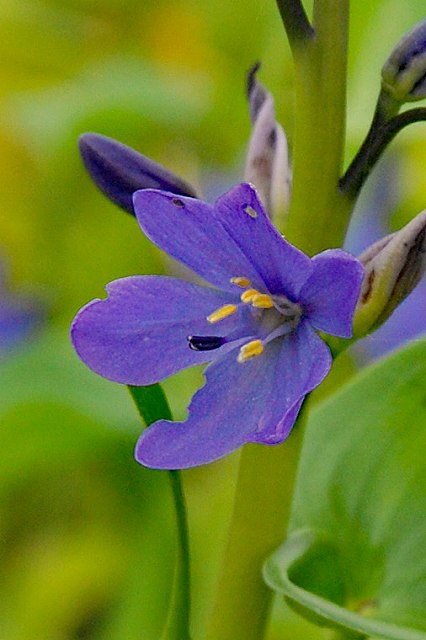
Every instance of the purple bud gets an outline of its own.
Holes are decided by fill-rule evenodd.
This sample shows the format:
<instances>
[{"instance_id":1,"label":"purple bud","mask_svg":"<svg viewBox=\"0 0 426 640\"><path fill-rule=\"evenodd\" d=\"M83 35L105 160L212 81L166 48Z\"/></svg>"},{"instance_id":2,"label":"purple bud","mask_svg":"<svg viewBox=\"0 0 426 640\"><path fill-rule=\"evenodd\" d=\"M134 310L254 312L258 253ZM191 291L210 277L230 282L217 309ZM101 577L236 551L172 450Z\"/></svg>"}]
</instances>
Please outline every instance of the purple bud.
<instances>
[{"instance_id":1,"label":"purple bud","mask_svg":"<svg viewBox=\"0 0 426 640\"><path fill-rule=\"evenodd\" d=\"M85 133L79 139L79 148L84 164L92 179L98 187L107 197L124 210L134 215L132 196L135 191L142 189L159 189L185 196L197 197L195 190L186 182L159 164L125 145L105 136L93 133Z\"/></svg>"}]
</instances>

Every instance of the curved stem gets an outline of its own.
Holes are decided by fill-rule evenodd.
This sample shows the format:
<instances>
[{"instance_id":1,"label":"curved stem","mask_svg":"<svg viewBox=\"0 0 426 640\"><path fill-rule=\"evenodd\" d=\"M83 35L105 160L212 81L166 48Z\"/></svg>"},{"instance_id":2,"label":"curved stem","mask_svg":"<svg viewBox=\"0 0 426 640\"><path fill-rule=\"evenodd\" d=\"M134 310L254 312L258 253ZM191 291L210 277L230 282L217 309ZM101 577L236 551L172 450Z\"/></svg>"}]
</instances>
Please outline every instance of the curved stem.
<instances>
[{"instance_id":1,"label":"curved stem","mask_svg":"<svg viewBox=\"0 0 426 640\"><path fill-rule=\"evenodd\" d=\"M282 541L285 536L291 508L293 489L304 430L305 410L303 410L288 440L279 446L246 445L242 451L233 512L230 524L227 546L224 553L221 575L218 582L216 597L209 618L204 640L234 640L239 637L248 640L260 640L264 637L273 593L266 587L262 577L262 565L266 558Z\"/></svg>"},{"instance_id":2,"label":"curved stem","mask_svg":"<svg viewBox=\"0 0 426 640\"><path fill-rule=\"evenodd\" d=\"M381 126L378 130L374 131L374 135L369 133L359 151L344 175L340 181L340 189L350 198L355 200L371 171L389 144L398 133L404 128L409 125L417 122L426 121L426 108L416 108L404 112L392 118Z\"/></svg>"},{"instance_id":3,"label":"curved stem","mask_svg":"<svg viewBox=\"0 0 426 640\"><path fill-rule=\"evenodd\" d=\"M162 635L160 640L190 640L189 628L190 616L190 563L189 540L186 509L186 505L179 471L169 471L168 476L171 488L175 510L177 531L177 544L171 601ZM131 395L142 419L147 426L160 419L173 419L165 394L159 384L144 387L128 386Z\"/></svg>"}]
</instances>

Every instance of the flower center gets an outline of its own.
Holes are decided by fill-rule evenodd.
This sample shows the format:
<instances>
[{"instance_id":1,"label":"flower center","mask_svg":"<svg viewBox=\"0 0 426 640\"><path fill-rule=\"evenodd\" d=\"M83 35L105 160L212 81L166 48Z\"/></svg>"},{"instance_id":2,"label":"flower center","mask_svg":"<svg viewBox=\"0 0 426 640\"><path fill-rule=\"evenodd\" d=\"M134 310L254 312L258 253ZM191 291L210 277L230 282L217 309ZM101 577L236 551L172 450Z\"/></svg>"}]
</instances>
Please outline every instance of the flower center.
<instances>
[{"instance_id":1,"label":"flower center","mask_svg":"<svg viewBox=\"0 0 426 640\"><path fill-rule=\"evenodd\" d=\"M241 304L228 304L217 309L207 316L207 321L212 325L237 312L241 305L251 306L251 312L258 328L258 336L241 347L237 359L240 364L263 353L266 344L277 338L287 335L293 331L298 325L302 315L302 309L300 305L290 300L285 296L281 294L274 295L269 293L265 293L251 287L251 283L249 279L243 276L231 277L231 283L245 290L240 295ZM201 351L217 349L227 342L226 338L214 336L189 336L188 340L190 349Z\"/></svg>"}]
</instances>

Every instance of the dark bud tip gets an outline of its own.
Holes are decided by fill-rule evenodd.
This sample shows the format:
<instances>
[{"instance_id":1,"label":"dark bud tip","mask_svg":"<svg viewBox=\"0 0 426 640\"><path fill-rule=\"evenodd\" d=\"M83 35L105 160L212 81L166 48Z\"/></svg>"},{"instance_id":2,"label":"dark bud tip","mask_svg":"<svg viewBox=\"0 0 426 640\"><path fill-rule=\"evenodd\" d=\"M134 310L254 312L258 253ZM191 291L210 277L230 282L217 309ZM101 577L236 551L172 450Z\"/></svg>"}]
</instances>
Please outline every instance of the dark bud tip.
<instances>
[{"instance_id":1,"label":"dark bud tip","mask_svg":"<svg viewBox=\"0 0 426 640\"><path fill-rule=\"evenodd\" d=\"M261 66L261 62L256 62L247 73L247 93L249 104L249 112L252 123L256 121L259 111L267 98L268 94L262 84L257 81L257 73Z\"/></svg>"},{"instance_id":2,"label":"dark bud tip","mask_svg":"<svg viewBox=\"0 0 426 640\"><path fill-rule=\"evenodd\" d=\"M254 63L247 73L247 94L249 98L254 89L256 85L256 76L261 66L261 61L256 61L258 62Z\"/></svg>"},{"instance_id":3,"label":"dark bud tip","mask_svg":"<svg viewBox=\"0 0 426 640\"><path fill-rule=\"evenodd\" d=\"M226 341L225 337L213 336L189 336L187 337L189 348L195 351L208 351L217 349L223 345Z\"/></svg>"},{"instance_id":4,"label":"dark bud tip","mask_svg":"<svg viewBox=\"0 0 426 640\"><path fill-rule=\"evenodd\" d=\"M92 179L101 191L113 202L126 211L134 215L132 196L134 192L143 189L159 189L184 196L197 197L195 190L186 182L159 164L125 145L105 136L93 133L84 133L79 140L79 147L82 159L86 168Z\"/></svg>"}]
</instances>

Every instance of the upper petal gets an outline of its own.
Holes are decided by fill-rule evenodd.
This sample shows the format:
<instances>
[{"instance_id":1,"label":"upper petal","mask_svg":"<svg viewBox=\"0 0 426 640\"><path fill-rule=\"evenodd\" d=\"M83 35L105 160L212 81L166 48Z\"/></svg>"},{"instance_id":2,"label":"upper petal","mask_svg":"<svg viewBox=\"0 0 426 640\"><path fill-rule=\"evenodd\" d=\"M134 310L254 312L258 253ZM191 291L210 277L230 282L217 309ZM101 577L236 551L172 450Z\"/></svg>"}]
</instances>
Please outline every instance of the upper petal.
<instances>
[{"instance_id":1,"label":"upper petal","mask_svg":"<svg viewBox=\"0 0 426 640\"><path fill-rule=\"evenodd\" d=\"M187 337L191 335L209 335L224 336L232 334L233 339L252 334L247 310L241 306L238 312L214 325L208 323L205 317L223 304L235 302L235 296L171 278L151 276L135 276L114 281L107 286L108 299L92 301L78 313L74 321L71 332L73 344L79 356L89 368L106 378L125 384L146 385L156 382L184 368L212 360L233 346L227 344L214 351L194 351L189 348Z\"/></svg>"},{"instance_id":2,"label":"upper petal","mask_svg":"<svg viewBox=\"0 0 426 640\"><path fill-rule=\"evenodd\" d=\"M269 291L276 294L281 293L296 301L302 286L311 273L312 269L311 260L302 252L286 241L275 228L270 221L263 207L253 186L247 183L243 183L234 187L224 195L218 199L215 205L215 215L231 237L252 263L266 284Z\"/></svg>"},{"instance_id":3,"label":"upper petal","mask_svg":"<svg viewBox=\"0 0 426 640\"><path fill-rule=\"evenodd\" d=\"M248 277L256 288L265 287L264 283L251 260L223 228L213 214L213 208L203 201L154 190L142 190L135 193L133 198L136 215L142 230L156 245L190 268L207 281L226 290L235 291L235 285L230 284L230 278L237 276Z\"/></svg>"},{"instance_id":4,"label":"upper petal","mask_svg":"<svg viewBox=\"0 0 426 640\"><path fill-rule=\"evenodd\" d=\"M310 322L317 328L330 334L345 338L350 338L352 334L352 318L359 295L364 272L362 265L357 259L342 250L335 249L325 251L313 257L312 262L314 269L312 274L300 291L299 300Z\"/></svg>"}]
</instances>

